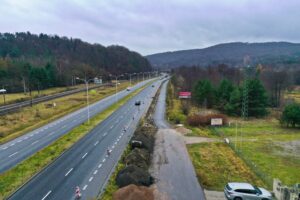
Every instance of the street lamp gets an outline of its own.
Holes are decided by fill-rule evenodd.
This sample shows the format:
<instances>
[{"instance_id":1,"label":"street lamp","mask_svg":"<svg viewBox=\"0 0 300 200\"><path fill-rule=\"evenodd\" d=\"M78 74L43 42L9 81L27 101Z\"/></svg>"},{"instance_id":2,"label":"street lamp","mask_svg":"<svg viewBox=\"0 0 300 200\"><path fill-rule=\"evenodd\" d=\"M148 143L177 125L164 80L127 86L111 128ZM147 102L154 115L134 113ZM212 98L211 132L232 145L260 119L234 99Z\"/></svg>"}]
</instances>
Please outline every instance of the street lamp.
<instances>
[{"instance_id":1,"label":"street lamp","mask_svg":"<svg viewBox=\"0 0 300 200\"><path fill-rule=\"evenodd\" d=\"M76 80L81 80L85 82L86 88L86 92L87 106L88 120L88 125L90 123L90 119L89 104L89 95L88 91L89 89L88 85L89 81L95 80L93 79L87 79L89 80L78 78L80 77L76 77Z\"/></svg>"},{"instance_id":2,"label":"street lamp","mask_svg":"<svg viewBox=\"0 0 300 200\"><path fill-rule=\"evenodd\" d=\"M116 81L115 86L116 84L116 90L115 97L117 103L118 100L117 95L117 91L118 79L119 77L123 77L123 74L119 75L120 76L110 74L109 76L112 77L114 77Z\"/></svg>"},{"instance_id":3,"label":"street lamp","mask_svg":"<svg viewBox=\"0 0 300 200\"><path fill-rule=\"evenodd\" d=\"M129 75L130 79L130 88L132 84L132 81L131 76L137 74L135 73L131 73L133 74L128 73L124 73L128 75Z\"/></svg>"}]
</instances>

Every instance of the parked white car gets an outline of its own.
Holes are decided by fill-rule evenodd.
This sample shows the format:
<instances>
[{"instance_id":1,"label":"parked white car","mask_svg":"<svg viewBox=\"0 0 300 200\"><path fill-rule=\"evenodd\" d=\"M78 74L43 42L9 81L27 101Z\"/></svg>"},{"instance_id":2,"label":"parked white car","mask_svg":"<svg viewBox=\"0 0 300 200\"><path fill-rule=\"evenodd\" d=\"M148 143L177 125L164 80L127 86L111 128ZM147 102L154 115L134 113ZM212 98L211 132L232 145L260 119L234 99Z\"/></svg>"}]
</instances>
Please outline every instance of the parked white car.
<instances>
[{"instance_id":1,"label":"parked white car","mask_svg":"<svg viewBox=\"0 0 300 200\"><path fill-rule=\"evenodd\" d=\"M260 188L252 185L248 183L243 183L233 182L226 184L226 185L224 189L225 197L229 200L272 200L272 196L270 192L263 188Z\"/></svg>"}]
</instances>

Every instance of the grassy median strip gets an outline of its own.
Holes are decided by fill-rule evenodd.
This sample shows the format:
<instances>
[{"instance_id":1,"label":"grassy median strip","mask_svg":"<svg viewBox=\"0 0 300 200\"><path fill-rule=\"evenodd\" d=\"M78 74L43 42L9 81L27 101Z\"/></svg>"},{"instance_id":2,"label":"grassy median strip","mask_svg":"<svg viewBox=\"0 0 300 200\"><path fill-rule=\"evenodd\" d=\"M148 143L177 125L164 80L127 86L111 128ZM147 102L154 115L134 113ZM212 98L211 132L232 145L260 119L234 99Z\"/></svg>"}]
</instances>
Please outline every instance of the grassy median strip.
<instances>
[{"instance_id":1,"label":"grassy median strip","mask_svg":"<svg viewBox=\"0 0 300 200\"><path fill-rule=\"evenodd\" d=\"M86 93L84 92L74 94L70 95L34 105L33 107L24 107L21 111L0 116L0 144L1 144L16 138L30 131L42 126L63 116L69 113L79 109L86 106ZM101 87L89 91L89 98L91 104L115 93L115 87ZM119 87L119 91L124 89L129 86L129 82L123 82ZM44 106L54 102L56 103L56 107L50 107Z\"/></svg>"},{"instance_id":2,"label":"grassy median strip","mask_svg":"<svg viewBox=\"0 0 300 200\"><path fill-rule=\"evenodd\" d=\"M13 168L0 175L0 199L3 199L12 193L24 183L30 179L31 177L39 172L54 160L60 156L65 150L69 149L72 145L78 141L96 126L109 116L116 110L134 96L140 92L146 87L152 83L152 82L139 89L135 91L123 98L117 103L114 104L99 114L90 119L90 124L85 123L75 128L45 148L39 151L30 157Z\"/></svg>"}]
</instances>

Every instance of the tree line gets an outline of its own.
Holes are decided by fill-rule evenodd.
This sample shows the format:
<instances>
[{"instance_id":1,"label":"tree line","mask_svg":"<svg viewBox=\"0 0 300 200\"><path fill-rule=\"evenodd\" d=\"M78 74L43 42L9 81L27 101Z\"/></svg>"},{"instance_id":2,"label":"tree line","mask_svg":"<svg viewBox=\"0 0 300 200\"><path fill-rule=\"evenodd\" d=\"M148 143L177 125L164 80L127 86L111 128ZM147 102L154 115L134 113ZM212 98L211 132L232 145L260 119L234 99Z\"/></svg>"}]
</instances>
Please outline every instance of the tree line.
<instances>
[{"instance_id":1,"label":"tree line","mask_svg":"<svg viewBox=\"0 0 300 200\"><path fill-rule=\"evenodd\" d=\"M108 77L109 74L121 74L126 72L131 73L151 70L151 66L147 60L143 56L124 47L115 45L106 47L99 44L89 44L78 39L42 34L36 35L29 32L23 33L0 33L0 87L5 87L11 92L24 91L24 85L29 88L39 89L47 87L58 86L65 86L70 85L74 82L74 77L78 76L82 78L91 78L97 76Z\"/></svg>"},{"instance_id":2,"label":"tree line","mask_svg":"<svg viewBox=\"0 0 300 200\"><path fill-rule=\"evenodd\" d=\"M262 65L240 68L230 67L223 64L218 66L202 67L197 66L191 67L181 67L173 70L173 75L172 82L176 88L176 92L183 91L192 91L192 99L194 104L205 107L217 109L226 114L238 116L246 115L250 117L260 117L268 115L268 107L284 109L283 106L287 105L284 99L284 94L286 90L292 90L294 85L300 84L299 80L300 74L300 70L296 68L292 70L281 70L268 66L260 66ZM290 117L286 118L287 114L281 118L282 123L294 126L298 124L293 120L291 123ZM283 112L283 116L286 113L297 113L295 106L289 111ZM244 113L243 107L246 109L247 113Z\"/></svg>"}]
</instances>

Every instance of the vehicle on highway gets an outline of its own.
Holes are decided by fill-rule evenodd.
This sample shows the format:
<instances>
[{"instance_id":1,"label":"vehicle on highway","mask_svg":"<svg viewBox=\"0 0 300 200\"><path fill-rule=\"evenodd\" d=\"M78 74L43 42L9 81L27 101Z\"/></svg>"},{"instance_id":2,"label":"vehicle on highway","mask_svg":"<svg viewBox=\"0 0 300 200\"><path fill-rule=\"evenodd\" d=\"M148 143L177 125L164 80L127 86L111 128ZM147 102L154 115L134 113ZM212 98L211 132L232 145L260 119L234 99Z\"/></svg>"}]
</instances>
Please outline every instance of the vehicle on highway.
<instances>
[{"instance_id":1,"label":"vehicle on highway","mask_svg":"<svg viewBox=\"0 0 300 200\"><path fill-rule=\"evenodd\" d=\"M252 185L248 183L244 183L233 182L226 184L226 186L224 187L224 191L225 197L229 200L272 200L272 196L270 192L263 188L260 188Z\"/></svg>"},{"instance_id":2,"label":"vehicle on highway","mask_svg":"<svg viewBox=\"0 0 300 200\"><path fill-rule=\"evenodd\" d=\"M126 91L130 91L131 89L132 88L128 87L127 86Z\"/></svg>"},{"instance_id":3,"label":"vehicle on highway","mask_svg":"<svg viewBox=\"0 0 300 200\"><path fill-rule=\"evenodd\" d=\"M138 106L142 105L141 104L141 102L142 101L139 100L135 101L135 105Z\"/></svg>"},{"instance_id":4,"label":"vehicle on highway","mask_svg":"<svg viewBox=\"0 0 300 200\"><path fill-rule=\"evenodd\" d=\"M155 87L153 84L152 87Z\"/></svg>"},{"instance_id":5,"label":"vehicle on highway","mask_svg":"<svg viewBox=\"0 0 300 200\"><path fill-rule=\"evenodd\" d=\"M79 186L77 186L75 192L75 199L77 200L81 198L81 194Z\"/></svg>"}]
</instances>

